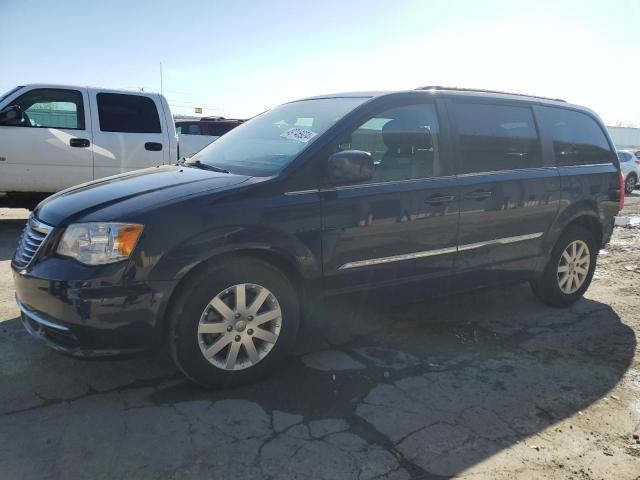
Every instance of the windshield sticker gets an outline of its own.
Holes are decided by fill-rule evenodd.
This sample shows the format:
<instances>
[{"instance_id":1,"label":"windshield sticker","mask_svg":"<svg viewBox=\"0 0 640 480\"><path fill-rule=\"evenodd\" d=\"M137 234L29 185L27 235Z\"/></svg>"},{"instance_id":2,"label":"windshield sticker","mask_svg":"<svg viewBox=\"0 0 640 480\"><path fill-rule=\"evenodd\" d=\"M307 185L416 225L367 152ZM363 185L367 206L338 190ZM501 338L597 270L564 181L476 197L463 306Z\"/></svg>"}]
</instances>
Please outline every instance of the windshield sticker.
<instances>
[{"instance_id":1,"label":"windshield sticker","mask_svg":"<svg viewBox=\"0 0 640 480\"><path fill-rule=\"evenodd\" d=\"M304 143L306 143L318 134L314 132L301 128L292 128L280 134L280 137L287 139L295 140Z\"/></svg>"}]
</instances>

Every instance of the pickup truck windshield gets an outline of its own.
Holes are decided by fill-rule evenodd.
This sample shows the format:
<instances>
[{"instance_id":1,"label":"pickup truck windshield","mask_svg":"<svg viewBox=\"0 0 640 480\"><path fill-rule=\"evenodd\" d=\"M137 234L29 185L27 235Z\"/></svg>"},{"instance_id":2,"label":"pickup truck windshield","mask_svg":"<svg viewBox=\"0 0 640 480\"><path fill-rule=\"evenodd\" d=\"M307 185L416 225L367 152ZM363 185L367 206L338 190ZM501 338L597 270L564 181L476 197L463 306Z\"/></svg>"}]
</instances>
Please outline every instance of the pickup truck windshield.
<instances>
[{"instance_id":1,"label":"pickup truck windshield","mask_svg":"<svg viewBox=\"0 0 640 480\"><path fill-rule=\"evenodd\" d=\"M1 102L6 98L18 90L22 88L22 86L18 86L5 93L1 94L0 95L0 102Z\"/></svg>"},{"instance_id":2,"label":"pickup truck windshield","mask_svg":"<svg viewBox=\"0 0 640 480\"><path fill-rule=\"evenodd\" d=\"M286 166L325 131L351 110L369 99L365 97L341 97L335 98L311 99L284 104L251 119L223 136L193 156L186 164L197 163L214 166L235 173L254 176L271 176Z\"/></svg>"}]
</instances>

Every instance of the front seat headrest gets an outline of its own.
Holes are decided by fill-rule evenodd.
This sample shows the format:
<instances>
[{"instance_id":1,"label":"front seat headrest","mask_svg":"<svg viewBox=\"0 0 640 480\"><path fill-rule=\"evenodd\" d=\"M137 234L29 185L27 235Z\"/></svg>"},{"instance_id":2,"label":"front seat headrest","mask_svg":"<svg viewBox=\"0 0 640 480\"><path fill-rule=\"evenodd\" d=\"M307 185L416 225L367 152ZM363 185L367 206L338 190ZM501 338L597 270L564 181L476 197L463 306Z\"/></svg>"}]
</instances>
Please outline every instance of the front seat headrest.
<instances>
[{"instance_id":1,"label":"front seat headrest","mask_svg":"<svg viewBox=\"0 0 640 480\"><path fill-rule=\"evenodd\" d=\"M382 129L382 135L385 145L389 148L395 148L409 146L419 149L428 149L432 148L432 138L428 127L422 127L416 126L415 122L409 122L399 119L395 119L386 123Z\"/></svg>"}]
</instances>

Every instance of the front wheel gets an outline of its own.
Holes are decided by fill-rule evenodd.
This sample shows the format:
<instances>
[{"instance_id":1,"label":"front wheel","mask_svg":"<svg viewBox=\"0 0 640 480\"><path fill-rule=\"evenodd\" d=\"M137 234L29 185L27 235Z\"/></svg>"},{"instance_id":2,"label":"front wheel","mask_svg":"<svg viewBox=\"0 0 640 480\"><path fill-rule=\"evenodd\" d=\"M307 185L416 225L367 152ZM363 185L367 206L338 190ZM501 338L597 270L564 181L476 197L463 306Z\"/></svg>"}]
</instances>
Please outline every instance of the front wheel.
<instances>
[{"instance_id":1,"label":"front wheel","mask_svg":"<svg viewBox=\"0 0 640 480\"><path fill-rule=\"evenodd\" d=\"M271 372L288 354L296 339L299 320L299 302L294 288L284 274L266 262L250 259L232 259L218 265L207 267L184 285L171 311L168 340L171 353L176 365L193 381L206 387L223 387L256 381Z\"/></svg>"},{"instance_id":2,"label":"front wheel","mask_svg":"<svg viewBox=\"0 0 640 480\"><path fill-rule=\"evenodd\" d=\"M571 305L581 298L591 283L596 264L597 248L594 236L590 231L582 227L572 227L563 233L553 249L548 262L542 275L531 280L531 286L534 293L540 300L549 305L557 307L565 307Z\"/></svg>"}]
</instances>

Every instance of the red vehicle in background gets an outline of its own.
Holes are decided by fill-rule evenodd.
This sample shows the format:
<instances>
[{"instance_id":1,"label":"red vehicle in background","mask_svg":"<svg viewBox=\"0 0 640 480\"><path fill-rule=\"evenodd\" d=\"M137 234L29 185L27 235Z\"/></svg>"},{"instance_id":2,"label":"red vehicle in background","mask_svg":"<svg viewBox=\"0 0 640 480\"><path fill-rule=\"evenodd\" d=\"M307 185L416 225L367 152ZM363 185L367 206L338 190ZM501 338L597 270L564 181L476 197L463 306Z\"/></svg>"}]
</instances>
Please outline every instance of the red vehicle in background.
<instances>
[{"instance_id":1,"label":"red vehicle in background","mask_svg":"<svg viewBox=\"0 0 640 480\"><path fill-rule=\"evenodd\" d=\"M227 119L223 117L202 117L198 119L184 119L175 121L176 130L178 134L199 135L203 135L219 137L241 124L245 120L235 119Z\"/></svg>"},{"instance_id":2,"label":"red vehicle in background","mask_svg":"<svg viewBox=\"0 0 640 480\"><path fill-rule=\"evenodd\" d=\"M180 119L175 121L176 132L178 133L179 157L189 157L198 151L202 149L226 133L244 122L244 120L238 119L229 119L222 117L203 117L191 119Z\"/></svg>"}]
</instances>

